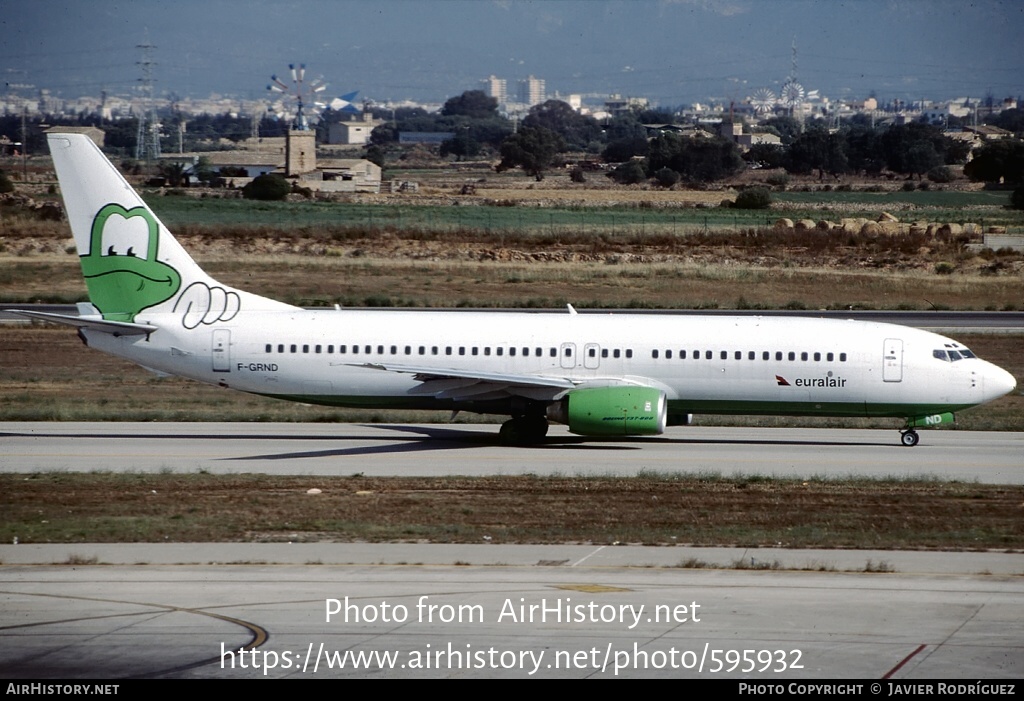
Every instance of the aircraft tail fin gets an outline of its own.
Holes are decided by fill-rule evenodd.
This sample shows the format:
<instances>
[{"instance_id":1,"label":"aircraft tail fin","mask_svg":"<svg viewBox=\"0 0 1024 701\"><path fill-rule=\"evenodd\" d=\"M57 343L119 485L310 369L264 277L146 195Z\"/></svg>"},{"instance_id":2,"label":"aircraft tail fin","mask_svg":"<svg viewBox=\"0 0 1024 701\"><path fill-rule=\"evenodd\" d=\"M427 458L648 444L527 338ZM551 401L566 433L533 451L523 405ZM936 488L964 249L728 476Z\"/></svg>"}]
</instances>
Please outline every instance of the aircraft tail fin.
<instances>
[{"instance_id":1,"label":"aircraft tail fin","mask_svg":"<svg viewBox=\"0 0 1024 701\"><path fill-rule=\"evenodd\" d=\"M186 328L228 321L244 307L269 308L291 308L287 305L221 285L202 270L91 139L82 134L49 133L48 140L69 221L79 255L90 299L105 320L132 323L142 310L179 313Z\"/></svg>"}]
</instances>

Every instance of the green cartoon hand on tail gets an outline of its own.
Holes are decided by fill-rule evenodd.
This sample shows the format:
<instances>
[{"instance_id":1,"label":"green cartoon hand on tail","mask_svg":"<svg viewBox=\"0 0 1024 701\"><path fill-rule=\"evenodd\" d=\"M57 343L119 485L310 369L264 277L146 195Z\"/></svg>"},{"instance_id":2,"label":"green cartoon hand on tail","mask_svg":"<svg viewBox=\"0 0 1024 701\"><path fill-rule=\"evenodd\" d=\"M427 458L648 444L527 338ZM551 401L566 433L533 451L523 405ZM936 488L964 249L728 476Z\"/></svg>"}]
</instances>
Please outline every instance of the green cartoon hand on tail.
<instances>
[{"instance_id":1,"label":"green cartoon hand on tail","mask_svg":"<svg viewBox=\"0 0 1024 701\"><path fill-rule=\"evenodd\" d=\"M90 235L90 252L80 258L91 302L102 314L105 319L131 322L142 309L152 307L173 297L181 287L181 278L177 270L157 260L159 225L145 207L126 208L114 203L103 206L94 218ZM104 251L104 230L111 217L119 217L126 220L138 217L144 221L148 228L147 256L136 257L132 247L123 252L115 251L113 246Z\"/></svg>"}]
</instances>

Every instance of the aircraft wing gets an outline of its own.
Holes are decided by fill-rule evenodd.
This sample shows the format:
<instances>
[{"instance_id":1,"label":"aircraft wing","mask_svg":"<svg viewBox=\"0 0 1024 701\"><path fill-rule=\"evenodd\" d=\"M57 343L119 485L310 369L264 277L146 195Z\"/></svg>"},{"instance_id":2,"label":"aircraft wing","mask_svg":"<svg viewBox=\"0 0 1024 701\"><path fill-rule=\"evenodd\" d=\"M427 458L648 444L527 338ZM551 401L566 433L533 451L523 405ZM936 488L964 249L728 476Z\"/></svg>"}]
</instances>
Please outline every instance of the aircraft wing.
<instances>
[{"instance_id":1,"label":"aircraft wing","mask_svg":"<svg viewBox=\"0 0 1024 701\"><path fill-rule=\"evenodd\" d=\"M454 400L483 400L506 397L512 395L541 400L550 400L561 394L578 386L578 383L563 377L484 372L456 369L385 363L351 364L352 366L414 375L416 380L422 383L410 393Z\"/></svg>"},{"instance_id":2,"label":"aircraft wing","mask_svg":"<svg viewBox=\"0 0 1024 701\"><path fill-rule=\"evenodd\" d=\"M158 327L146 324L112 321L104 320L100 318L74 316L52 313L21 310L8 310L10 313L25 317L87 329L118 336L147 335L157 330Z\"/></svg>"},{"instance_id":3,"label":"aircraft wing","mask_svg":"<svg viewBox=\"0 0 1024 701\"><path fill-rule=\"evenodd\" d=\"M416 380L423 384L409 391L414 395L427 395L442 399L452 399L458 401L479 401L519 396L542 401L550 401L558 398L569 391L580 387L617 386L632 386L645 384L634 379L602 377L573 380L563 377L540 375L528 375L385 363L352 364L352 366L414 375Z\"/></svg>"}]
</instances>

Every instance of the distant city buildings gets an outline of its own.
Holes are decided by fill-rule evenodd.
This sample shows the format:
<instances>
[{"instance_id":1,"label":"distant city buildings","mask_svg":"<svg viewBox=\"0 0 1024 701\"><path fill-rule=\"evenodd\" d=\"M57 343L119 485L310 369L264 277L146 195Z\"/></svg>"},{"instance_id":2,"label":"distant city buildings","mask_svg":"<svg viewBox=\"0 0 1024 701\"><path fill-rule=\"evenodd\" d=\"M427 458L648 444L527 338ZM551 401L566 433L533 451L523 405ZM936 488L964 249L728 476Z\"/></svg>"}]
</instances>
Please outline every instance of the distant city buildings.
<instances>
[{"instance_id":1,"label":"distant city buildings","mask_svg":"<svg viewBox=\"0 0 1024 701\"><path fill-rule=\"evenodd\" d=\"M484 91L488 96L496 99L500 106L508 102L507 93L507 83L506 79L496 77L492 74L482 82L484 85Z\"/></svg>"},{"instance_id":2,"label":"distant city buildings","mask_svg":"<svg viewBox=\"0 0 1024 701\"><path fill-rule=\"evenodd\" d=\"M516 90L514 96L510 97L508 90L508 79L500 78L492 74L481 82L484 92L498 101L499 109L507 114L511 114L524 111L535 105L543 103L547 100L546 81L531 75L516 82Z\"/></svg>"},{"instance_id":3,"label":"distant city buildings","mask_svg":"<svg viewBox=\"0 0 1024 701\"><path fill-rule=\"evenodd\" d=\"M528 78L518 81L517 98L520 103L530 106L542 103L546 100L546 93L545 80L530 75Z\"/></svg>"},{"instance_id":4,"label":"distant city buildings","mask_svg":"<svg viewBox=\"0 0 1024 701\"><path fill-rule=\"evenodd\" d=\"M890 99L884 102L874 97L833 99L814 89L802 90L797 94L777 95L766 87L728 101L721 100L671 108L676 124L704 125L715 132L722 121L753 126L773 117L787 115L802 120L824 119L833 127L856 115L867 115L873 124L902 123L922 119L937 125L956 129L981 125L988 116L1017 107L1017 100L1011 97L1005 99L961 97L943 101ZM198 115L225 115L252 119L253 131L267 112L266 99L245 99L216 93L204 98L155 96L148 98L137 92L117 95L104 90L93 96L63 97L44 87L13 81L0 88L0 116L73 120L96 115L103 123L136 118L147 112L157 115L154 126L171 150L187 131L190 117ZM485 93L499 102L499 109L504 115L520 120L530 108L550 99L545 79L532 75L515 80L492 75L478 82ZM563 95L556 92L552 97L567 102L575 111L603 120L626 114L636 114L657 108L648 98L615 94L577 93ZM372 129L383 122L366 114L330 125L324 138L328 144L367 145ZM393 115L397 109L412 107L435 113L442 105L397 101L377 103ZM739 142L747 139L730 133Z\"/></svg>"}]
</instances>

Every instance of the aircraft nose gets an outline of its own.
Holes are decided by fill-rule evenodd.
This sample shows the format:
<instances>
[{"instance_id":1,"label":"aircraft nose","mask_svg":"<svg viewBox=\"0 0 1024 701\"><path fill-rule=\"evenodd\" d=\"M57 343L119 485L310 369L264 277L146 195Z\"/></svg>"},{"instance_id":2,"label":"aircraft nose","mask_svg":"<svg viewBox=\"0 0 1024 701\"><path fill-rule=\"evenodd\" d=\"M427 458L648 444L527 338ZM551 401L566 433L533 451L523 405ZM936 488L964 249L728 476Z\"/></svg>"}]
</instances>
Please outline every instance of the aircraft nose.
<instances>
[{"instance_id":1,"label":"aircraft nose","mask_svg":"<svg viewBox=\"0 0 1024 701\"><path fill-rule=\"evenodd\" d=\"M987 402L996 399L1012 392L1016 389L1017 383L1015 377L1005 370L994 365L990 365L984 377L984 389Z\"/></svg>"}]
</instances>

